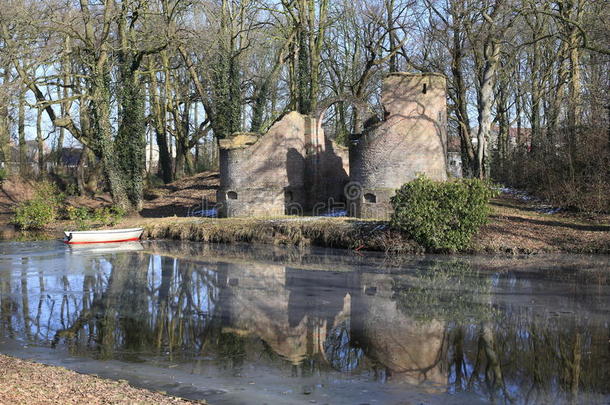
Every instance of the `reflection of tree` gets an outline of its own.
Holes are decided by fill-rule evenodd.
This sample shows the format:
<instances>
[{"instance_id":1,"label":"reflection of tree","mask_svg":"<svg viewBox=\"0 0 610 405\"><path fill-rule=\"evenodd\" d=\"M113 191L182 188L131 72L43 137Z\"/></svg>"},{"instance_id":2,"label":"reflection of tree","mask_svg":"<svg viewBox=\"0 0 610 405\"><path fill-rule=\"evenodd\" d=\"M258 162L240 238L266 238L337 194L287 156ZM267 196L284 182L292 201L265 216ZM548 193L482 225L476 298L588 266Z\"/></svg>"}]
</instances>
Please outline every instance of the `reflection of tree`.
<instances>
[{"instance_id":1,"label":"reflection of tree","mask_svg":"<svg viewBox=\"0 0 610 405\"><path fill-rule=\"evenodd\" d=\"M27 271L27 266L28 258L22 258L21 275L21 288L22 310L23 317L24 331L28 340L32 340L31 328L31 324L29 304L28 284Z\"/></svg>"},{"instance_id":2,"label":"reflection of tree","mask_svg":"<svg viewBox=\"0 0 610 405\"><path fill-rule=\"evenodd\" d=\"M552 315L536 312L520 305L493 303L495 295L491 293L491 275L477 275L465 262L448 269L444 263L436 275L431 270L438 271L439 265L433 263L429 270L418 270L416 280L410 275L394 281L394 288L400 309L406 313L415 315L420 322L435 318L445 319L449 338L446 358L451 391L472 390L486 394L490 400L525 403L595 402L595 393L608 394L609 390L604 382L608 380L607 367L610 355L607 349L608 325L589 319L577 319L572 315ZM580 284L583 280L573 278L575 294L569 299L580 300L590 299ZM467 293L453 297L459 294L463 289Z\"/></svg>"},{"instance_id":3,"label":"reflection of tree","mask_svg":"<svg viewBox=\"0 0 610 405\"><path fill-rule=\"evenodd\" d=\"M266 362L292 370L295 376L327 372L332 369L352 372L371 370L378 376L395 382L432 383L436 389L477 391L495 402L541 403L572 402L588 403L596 399L590 393L608 394L609 330L607 319L569 314L551 314L527 304L541 295L528 296L527 290L518 289L520 302L508 298L516 276L480 274L466 263L455 260L419 261L415 271L387 274L368 272L332 272L307 270L245 260L240 263L206 262L135 253L82 258L83 272L46 272L32 260L23 260L17 270L0 272L0 334L18 336L19 332L36 343L44 343L55 336L55 343L65 342L75 351L93 350L103 357L131 359L147 354L175 360L215 361L236 375L244 364ZM574 277L560 281L568 284L565 307L593 307L596 314L607 314L607 305L598 298L604 295L585 291L588 281ZM492 291L491 279L496 287L506 281L506 294ZM538 281L529 274L524 280L529 285Z\"/></svg>"},{"instance_id":4,"label":"reflection of tree","mask_svg":"<svg viewBox=\"0 0 610 405\"><path fill-rule=\"evenodd\" d=\"M414 318L420 320L440 319L455 322L462 322L466 320L480 320L489 319L493 314L493 310L489 302L492 284L488 277L481 277L468 262L456 260L442 261L434 261L426 266L420 266L411 277L404 278L396 281L394 286L395 296L402 311Z\"/></svg>"},{"instance_id":5,"label":"reflection of tree","mask_svg":"<svg viewBox=\"0 0 610 405\"><path fill-rule=\"evenodd\" d=\"M350 326L349 321L344 321L330 331L324 344L325 352L325 356L328 360L334 369L344 372L355 370L361 362L364 353L361 348L354 346L350 335Z\"/></svg>"},{"instance_id":6,"label":"reflection of tree","mask_svg":"<svg viewBox=\"0 0 610 405\"><path fill-rule=\"evenodd\" d=\"M198 347L204 350L205 329L213 324L210 310L214 305L213 273L187 262L180 264L176 259L164 258L158 260L161 268L155 268L156 257L139 254L115 255L106 262L112 267L105 282L90 276L84 276L82 310L68 327L57 330L53 342L54 346L63 339L74 345L85 335L89 335L88 342L95 343L102 358L116 357L117 353L124 357L146 352L167 353L172 357L175 351L182 355Z\"/></svg>"},{"instance_id":7,"label":"reflection of tree","mask_svg":"<svg viewBox=\"0 0 610 405\"><path fill-rule=\"evenodd\" d=\"M12 321L13 312L15 311L17 307L11 296L10 273L0 272L0 324L10 337L13 337L14 333Z\"/></svg>"}]
</instances>

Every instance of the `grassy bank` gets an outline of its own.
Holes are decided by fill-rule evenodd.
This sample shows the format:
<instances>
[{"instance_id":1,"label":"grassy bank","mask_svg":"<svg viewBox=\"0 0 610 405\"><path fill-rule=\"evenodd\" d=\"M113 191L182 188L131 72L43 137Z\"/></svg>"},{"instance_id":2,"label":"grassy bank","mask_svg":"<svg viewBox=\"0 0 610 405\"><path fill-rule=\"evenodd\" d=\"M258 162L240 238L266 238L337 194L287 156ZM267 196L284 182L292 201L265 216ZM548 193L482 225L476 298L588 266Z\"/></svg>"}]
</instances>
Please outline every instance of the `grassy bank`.
<instances>
[{"instance_id":1,"label":"grassy bank","mask_svg":"<svg viewBox=\"0 0 610 405\"><path fill-rule=\"evenodd\" d=\"M145 228L144 238L171 239L213 243L230 243L239 242L294 246L317 246L357 250L382 251L391 254L402 254L423 253L423 248L400 233L389 229L388 223L377 221L364 221L351 218L298 218L287 217L279 218L243 219L238 218L222 219L194 218L166 218L142 221L129 221L135 225L139 225Z\"/></svg>"},{"instance_id":2,"label":"grassy bank","mask_svg":"<svg viewBox=\"0 0 610 405\"><path fill-rule=\"evenodd\" d=\"M231 219L214 219L186 217L193 207L205 200L212 201L218 181L217 173L207 172L152 190L139 216L124 218L115 228L138 226L145 227L144 238L182 240L212 243L230 243L239 242L302 247L315 246L339 248L363 251L379 251L394 255L423 253L424 249L407 236L389 228L388 222L345 218L296 217ZM559 253L589 253L610 254L610 214L589 215L567 212L547 214L540 211L540 203L515 194L505 193L491 201L492 212L489 224L483 227L473 239L471 246L461 253L514 254ZM66 229L78 229L79 223L67 221L56 222L40 233L27 234L15 231L8 223L12 215L12 208L20 201L27 197L28 183L4 182L0 197L0 239L25 240L61 237L61 232ZM108 195L92 198L79 197L70 201L71 205L95 208L110 204ZM100 224L89 224L94 227Z\"/></svg>"},{"instance_id":3,"label":"grassy bank","mask_svg":"<svg viewBox=\"0 0 610 405\"><path fill-rule=\"evenodd\" d=\"M424 249L405 235L391 229L387 222L344 218L300 218L290 217L270 219L214 219L173 217L153 219L130 219L123 224L144 226L146 238L185 240L215 243L226 243L241 242L296 246L316 246L386 252L390 254L404 254L423 253ZM470 248L460 253L479 254L528 254L551 253L610 254L610 215L589 215L564 212L549 214L542 213L535 202L524 200L514 195L504 194L491 201L492 212L489 223L480 230L473 240Z\"/></svg>"},{"instance_id":4,"label":"grassy bank","mask_svg":"<svg viewBox=\"0 0 610 405\"><path fill-rule=\"evenodd\" d=\"M425 249L401 233L391 229L387 222L349 218L290 217L270 218L236 218L222 219L183 217L145 218L138 216L123 219L115 228L142 226L145 230L143 237L147 239L159 239L180 240L209 243L247 243L303 247L311 246L328 247L364 251L384 252L390 255L413 254L425 253ZM590 217L568 213L548 214L539 213L526 203L503 196L492 201L492 213L489 223L476 234L469 248L459 253L474 254L524 254L557 253L610 254L610 223L607 216ZM59 238L63 229L75 229L76 224L66 221L60 221L47 228L45 232L33 234L35 239ZM29 240L26 234L10 231L0 233L2 237L14 240Z\"/></svg>"}]
</instances>

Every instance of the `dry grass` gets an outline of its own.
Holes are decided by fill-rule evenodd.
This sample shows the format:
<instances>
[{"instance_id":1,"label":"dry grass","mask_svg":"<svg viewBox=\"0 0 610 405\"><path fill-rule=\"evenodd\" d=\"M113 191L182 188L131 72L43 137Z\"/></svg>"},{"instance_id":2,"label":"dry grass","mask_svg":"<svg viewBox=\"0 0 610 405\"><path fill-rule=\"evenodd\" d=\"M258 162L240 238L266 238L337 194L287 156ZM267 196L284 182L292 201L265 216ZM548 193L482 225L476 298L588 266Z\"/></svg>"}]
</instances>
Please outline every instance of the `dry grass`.
<instances>
[{"instance_id":1,"label":"dry grass","mask_svg":"<svg viewBox=\"0 0 610 405\"><path fill-rule=\"evenodd\" d=\"M391 254L404 254L423 253L424 249L405 235L391 229L387 222L344 218L314 218L300 217L228 219L180 218L175 217L145 220L134 219L122 225L139 225L145 227L145 238L184 240L212 243L230 243L239 242L294 246L316 246L385 252ZM586 217L568 213L549 215L536 212L530 203L521 201L510 195L504 195L492 201L493 213L488 224L474 238L470 249L466 253L498 253L521 254L552 253L593 253L610 254L610 215Z\"/></svg>"},{"instance_id":2,"label":"dry grass","mask_svg":"<svg viewBox=\"0 0 610 405\"><path fill-rule=\"evenodd\" d=\"M124 381L112 381L93 376L81 374L59 367L48 366L5 356L0 354L0 404L88 404L92 405L99 404L186 404L205 403L205 401L194 402L149 391L132 387Z\"/></svg>"},{"instance_id":3,"label":"dry grass","mask_svg":"<svg viewBox=\"0 0 610 405\"><path fill-rule=\"evenodd\" d=\"M396 231L390 230L386 222L357 220L348 218L302 218L287 217L277 218L242 219L238 218L220 219L169 218L150 220L139 224L145 228L145 237L156 239L172 239L214 243L230 243L239 242L294 246L314 246L399 253L420 253L424 250L417 244Z\"/></svg>"},{"instance_id":4,"label":"dry grass","mask_svg":"<svg viewBox=\"0 0 610 405\"><path fill-rule=\"evenodd\" d=\"M544 214L537 212L531 204L509 195L503 195L492 201L493 213L487 226L483 227L473 242L473 253L522 253L526 254L537 253L587 253L610 254L610 215L597 214L589 216L570 213Z\"/></svg>"}]
</instances>

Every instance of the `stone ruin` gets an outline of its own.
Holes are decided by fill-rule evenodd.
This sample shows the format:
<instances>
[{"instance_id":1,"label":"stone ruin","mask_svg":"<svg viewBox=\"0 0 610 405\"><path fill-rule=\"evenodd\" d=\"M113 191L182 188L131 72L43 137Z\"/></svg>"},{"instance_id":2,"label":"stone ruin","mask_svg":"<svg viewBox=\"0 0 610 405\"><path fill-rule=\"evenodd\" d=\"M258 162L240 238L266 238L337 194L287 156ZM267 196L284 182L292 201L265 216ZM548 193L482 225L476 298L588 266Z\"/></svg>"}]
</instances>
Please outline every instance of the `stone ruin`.
<instances>
[{"instance_id":1,"label":"stone ruin","mask_svg":"<svg viewBox=\"0 0 610 405\"><path fill-rule=\"evenodd\" d=\"M321 214L333 209L343 209L352 216L366 218L388 218L391 214L390 198L400 186L422 174L432 179L442 181L447 179L447 139L446 80L443 75L432 73L415 74L405 73L393 73L384 77L381 99L384 110L383 120L365 126L362 131L351 138L349 151L326 137L321 126L323 111L315 116L306 116L293 111L285 115L274 124L266 134L240 133L219 142L220 186L217 196L220 216L233 217Z\"/></svg>"},{"instance_id":2,"label":"stone ruin","mask_svg":"<svg viewBox=\"0 0 610 405\"><path fill-rule=\"evenodd\" d=\"M219 216L251 216L302 215L308 213L321 214L330 202L345 200L342 189L348 180L348 150L331 141L325 136L319 120L294 111L287 114L274 124L264 136L250 133L241 133L219 142L220 182L217 198L220 207Z\"/></svg>"}]
</instances>

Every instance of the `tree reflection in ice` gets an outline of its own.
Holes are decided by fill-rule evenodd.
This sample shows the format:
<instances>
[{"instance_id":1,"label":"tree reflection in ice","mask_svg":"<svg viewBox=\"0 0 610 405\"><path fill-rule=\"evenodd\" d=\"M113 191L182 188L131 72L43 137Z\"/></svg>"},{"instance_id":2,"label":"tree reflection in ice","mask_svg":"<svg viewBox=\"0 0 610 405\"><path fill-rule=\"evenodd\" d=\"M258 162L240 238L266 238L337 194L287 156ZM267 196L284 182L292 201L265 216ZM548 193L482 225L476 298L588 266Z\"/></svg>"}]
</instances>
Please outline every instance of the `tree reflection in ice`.
<instances>
[{"instance_id":1,"label":"tree reflection in ice","mask_svg":"<svg viewBox=\"0 0 610 405\"><path fill-rule=\"evenodd\" d=\"M332 373L367 376L380 382L415 385L429 392L475 391L493 401L525 403L552 402L591 402L610 394L608 384L610 368L608 309L608 277L566 277L569 271L530 274L486 270L466 259L415 259L402 270L378 272L339 264L323 270L300 268L294 256L290 266L270 261L192 258L188 259L137 251L105 254L28 257L0 259L0 335L30 343L68 348L72 353L91 355L98 358L137 361L208 362L230 376L239 376L246 365L261 363L297 377Z\"/></svg>"}]
</instances>

